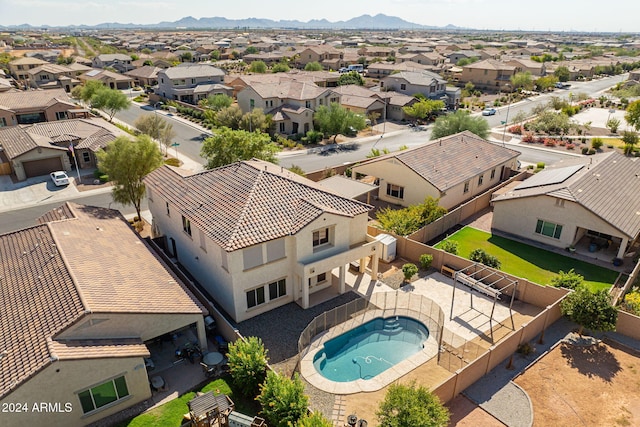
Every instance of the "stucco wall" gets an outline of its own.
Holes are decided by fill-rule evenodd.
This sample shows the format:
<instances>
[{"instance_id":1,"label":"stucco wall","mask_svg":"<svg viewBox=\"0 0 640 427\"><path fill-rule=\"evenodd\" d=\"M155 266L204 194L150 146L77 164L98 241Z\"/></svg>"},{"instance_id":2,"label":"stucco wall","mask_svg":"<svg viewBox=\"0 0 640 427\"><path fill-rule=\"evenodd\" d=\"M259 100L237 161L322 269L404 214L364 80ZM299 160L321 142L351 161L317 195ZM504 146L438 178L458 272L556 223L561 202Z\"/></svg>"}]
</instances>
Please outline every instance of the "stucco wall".
<instances>
[{"instance_id":1,"label":"stucco wall","mask_svg":"<svg viewBox=\"0 0 640 427\"><path fill-rule=\"evenodd\" d=\"M18 388L0 402L1 407L5 403L14 403L27 404L29 411L25 413L1 413L0 424L4 427L15 427L44 425L73 427L86 425L113 414L142 401L151 396L146 369L142 358L135 358L109 358L85 360L59 361L54 362L30 380ZM125 376L129 396L111 406L98 410L92 415L84 416L77 393L116 377ZM48 404L58 403L60 411L46 412L33 412L33 405ZM69 408L71 412L64 412Z\"/></svg>"},{"instance_id":2,"label":"stucco wall","mask_svg":"<svg viewBox=\"0 0 640 427\"><path fill-rule=\"evenodd\" d=\"M492 228L511 234L560 248L564 248L576 242L576 231L578 227L594 230L614 236L623 237L622 233L577 203L566 200L563 207L556 206L556 198L548 196L531 197L494 202ZM536 225L538 219L562 225L563 228L559 239L545 236L535 233Z\"/></svg>"}]
</instances>

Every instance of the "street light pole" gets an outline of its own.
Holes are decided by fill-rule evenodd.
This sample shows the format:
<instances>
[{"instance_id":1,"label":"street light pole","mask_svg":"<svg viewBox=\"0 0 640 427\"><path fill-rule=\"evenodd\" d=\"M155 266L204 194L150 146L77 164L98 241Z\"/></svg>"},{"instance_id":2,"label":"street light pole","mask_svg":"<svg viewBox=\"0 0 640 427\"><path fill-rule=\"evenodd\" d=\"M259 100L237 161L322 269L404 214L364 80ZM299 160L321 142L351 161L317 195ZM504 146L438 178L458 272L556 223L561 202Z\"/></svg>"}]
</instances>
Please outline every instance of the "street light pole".
<instances>
[{"instance_id":1,"label":"street light pole","mask_svg":"<svg viewBox=\"0 0 640 427\"><path fill-rule=\"evenodd\" d=\"M509 116L510 108L510 91L507 95L507 110L504 125L502 140L503 147L505 146L506 128L507 130ZM510 89L510 85L506 84L504 88L509 87Z\"/></svg>"}]
</instances>

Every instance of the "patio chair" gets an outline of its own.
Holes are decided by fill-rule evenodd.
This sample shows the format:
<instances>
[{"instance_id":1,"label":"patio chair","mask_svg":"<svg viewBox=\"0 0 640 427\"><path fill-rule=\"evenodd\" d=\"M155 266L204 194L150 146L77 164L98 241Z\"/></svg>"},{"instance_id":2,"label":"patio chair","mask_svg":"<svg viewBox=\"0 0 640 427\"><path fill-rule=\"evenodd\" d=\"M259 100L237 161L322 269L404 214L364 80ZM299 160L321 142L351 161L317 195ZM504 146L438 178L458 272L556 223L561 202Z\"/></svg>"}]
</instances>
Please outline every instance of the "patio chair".
<instances>
[{"instance_id":1,"label":"patio chair","mask_svg":"<svg viewBox=\"0 0 640 427\"><path fill-rule=\"evenodd\" d=\"M215 366L210 366L202 362L199 364L201 365L206 377L208 378L216 376L217 372L217 367Z\"/></svg>"}]
</instances>

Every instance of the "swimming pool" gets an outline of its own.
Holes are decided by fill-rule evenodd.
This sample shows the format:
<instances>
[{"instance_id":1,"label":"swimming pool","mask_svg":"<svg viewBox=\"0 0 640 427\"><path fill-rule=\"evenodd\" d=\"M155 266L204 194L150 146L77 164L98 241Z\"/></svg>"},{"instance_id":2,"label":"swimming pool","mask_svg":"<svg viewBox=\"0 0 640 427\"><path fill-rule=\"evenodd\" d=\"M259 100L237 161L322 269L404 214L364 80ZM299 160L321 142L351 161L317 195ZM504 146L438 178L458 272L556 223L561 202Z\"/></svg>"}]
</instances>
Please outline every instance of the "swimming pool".
<instances>
[{"instance_id":1,"label":"swimming pool","mask_svg":"<svg viewBox=\"0 0 640 427\"><path fill-rule=\"evenodd\" d=\"M371 379L393 366L423 349L425 342L429 337L429 330L424 324L412 318L400 316L385 318L376 318L325 342L323 348L314 355L313 362L314 367L323 377L336 382L347 382L362 379L366 380Z\"/></svg>"}]
</instances>

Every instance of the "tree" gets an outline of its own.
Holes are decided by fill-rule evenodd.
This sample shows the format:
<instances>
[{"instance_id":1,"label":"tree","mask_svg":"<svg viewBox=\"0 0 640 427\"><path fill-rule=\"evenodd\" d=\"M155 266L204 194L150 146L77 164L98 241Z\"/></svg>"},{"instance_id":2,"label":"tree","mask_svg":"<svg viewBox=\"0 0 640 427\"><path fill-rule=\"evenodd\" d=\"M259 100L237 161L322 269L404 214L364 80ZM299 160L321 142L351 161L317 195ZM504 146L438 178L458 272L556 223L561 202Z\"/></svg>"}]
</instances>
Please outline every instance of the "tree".
<instances>
[{"instance_id":1,"label":"tree","mask_svg":"<svg viewBox=\"0 0 640 427\"><path fill-rule=\"evenodd\" d=\"M424 99L417 102L412 105L403 107L403 111L408 115L416 119L422 120L431 116L436 112L440 110L445 107L444 102L439 100Z\"/></svg>"},{"instance_id":2,"label":"tree","mask_svg":"<svg viewBox=\"0 0 640 427\"><path fill-rule=\"evenodd\" d=\"M349 85L353 85L351 84L362 86L364 85L364 79L359 72L355 71L350 72L341 74L337 82L338 86Z\"/></svg>"},{"instance_id":3,"label":"tree","mask_svg":"<svg viewBox=\"0 0 640 427\"><path fill-rule=\"evenodd\" d=\"M165 148L165 155L175 135L172 124L157 114L147 114L139 117L135 122L134 126L141 132L162 143Z\"/></svg>"},{"instance_id":4,"label":"tree","mask_svg":"<svg viewBox=\"0 0 640 427\"><path fill-rule=\"evenodd\" d=\"M527 72L520 72L516 73L510 77L511 86L515 89L520 89L531 90L533 87L533 78L530 72L526 71Z\"/></svg>"},{"instance_id":5,"label":"tree","mask_svg":"<svg viewBox=\"0 0 640 427\"><path fill-rule=\"evenodd\" d=\"M105 111L109 117L109 122L111 122L115 114L120 111L127 109L131 104L130 99L123 93L118 90L105 88L102 88L93 95L90 100L92 108L96 108Z\"/></svg>"},{"instance_id":6,"label":"tree","mask_svg":"<svg viewBox=\"0 0 640 427\"><path fill-rule=\"evenodd\" d=\"M285 61L282 61L272 66L271 71L273 73L287 72L291 70L289 66Z\"/></svg>"},{"instance_id":7,"label":"tree","mask_svg":"<svg viewBox=\"0 0 640 427\"><path fill-rule=\"evenodd\" d=\"M233 104L233 98L227 95L223 94L217 94L215 95L211 95L204 99L199 101L198 104L201 108L210 109L216 111L229 107Z\"/></svg>"},{"instance_id":8,"label":"tree","mask_svg":"<svg viewBox=\"0 0 640 427\"><path fill-rule=\"evenodd\" d=\"M575 290L583 286L584 282L584 277L573 270L575 269L570 269L568 272L560 271L557 276L554 276L551 280L551 285L555 287L560 287L572 290Z\"/></svg>"},{"instance_id":9,"label":"tree","mask_svg":"<svg viewBox=\"0 0 640 427\"><path fill-rule=\"evenodd\" d=\"M239 125L239 129L240 129L252 132L256 132L257 131L265 133L269 133L273 124L272 117L271 115L265 115L261 108L255 108L249 112L244 114L241 119Z\"/></svg>"},{"instance_id":10,"label":"tree","mask_svg":"<svg viewBox=\"0 0 640 427\"><path fill-rule=\"evenodd\" d=\"M267 72L267 68L266 64L262 61L258 60L259 61L254 61L250 63L249 70L247 71L255 73L263 74Z\"/></svg>"},{"instance_id":11,"label":"tree","mask_svg":"<svg viewBox=\"0 0 640 427\"><path fill-rule=\"evenodd\" d=\"M148 59L143 62L143 66L152 66L154 65L152 60Z\"/></svg>"},{"instance_id":12,"label":"tree","mask_svg":"<svg viewBox=\"0 0 640 427\"><path fill-rule=\"evenodd\" d=\"M640 131L640 100L636 100L628 104L626 109L625 120L636 129Z\"/></svg>"},{"instance_id":13,"label":"tree","mask_svg":"<svg viewBox=\"0 0 640 427\"><path fill-rule=\"evenodd\" d=\"M100 81L96 80L88 80L83 86L79 86L80 88L80 99L85 102L89 102L96 92L100 90L105 89L105 86Z\"/></svg>"},{"instance_id":14,"label":"tree","mask_svg":"<svg viewBox=\"0 0 640 427\"><path fill-rule=\"evenodd\" d=\"M333 136L333 142L336 143L337 134L345 134L352 128L358 131L363 129L367 126L364 117L346 109L337 103L331 103L328 107L324 105L318 107L314 116L314 121L318 130L331 138Z\"/></svg>"},{"instance_id":15,"label":"tree","mask_svg":"<svg viewBox=\"0 0 640 427\"><path fill-rule=\"evenodd\" d=\"M435 122L432 132L431 139L436 139L455 134L467 130L477 135L482 138L486 138L489 133L489 126L487 121L481 117L472 117L469 112L463 110L459 110L454 113L439 117Z\"/></svg>"},{"instance_id":16,"label":"tree","mask_svg":"<svg viewBox=\"0 0 640 427\"><path fill-rule=\"evenodd\" d=\"M414 382L407 385L393 383L390 385L384 399L380 404L376 413L380 427L447 427L449 420L449 412L447 408L441 404L438 398L426 388L421 386L416 386Z\"/></svg>"},{"instance_id":17,"label":"tree","mask_svg":"<svg viewBox=\"0 0 640 427\"><path fill-rule=\"evenodd\" d=\"M124 205L131 205L135 207L138 218L141 218L141 201L145 194L146 188L142 180L148 174L162 165L162 155L156 143L147 135L141 135L132 141L127 136L122 136L107 144L106 149L96 152L99 170L108 175L114 185L112 192L113 200Z\"/></svg>"},{"instance_id":18,"label":"tree","mask_svg":"<svg viewBox=\"0 0 640 427\"><path fill-rule=\"evenodd\" d=\"M622 135L622 140L625 144L624 148L624 152L626 155L630 155L633 153L635 146L638 142L639 138L637 132L630 130L625 130Z\"/></svg>"},{"instance_id":19,"label":"tree","mask_svg":"<svg viewBox=\"0 0 640 427\"><path fill-rule=\"evenodd\" d=\"M613 117L608 119L606 123L606 127L614 134L616 134L618 130L621 123L620 119L616 118L617 117Z\"/></svg>"},{"instance_id":20,"label":"tree","mask_svg":"<svg viewBox=\"0 0 640 427\"><path fill-rule=\"evenodd\" d=\"M478 248L473 250L470 254L469 259L472 261L481 263L485 265L496 269L500 269L501 263L495 255L488 254L484 249Z\"/></svg>"},{"instance_id":21,"label":"tree","mask_svg":"<svg viewBox=\"0 0 640 427\"><path fill-rule=\"evenodd\" d=\"M304 393L304 385L296 372L292 380L280 375L270 370L267 374L266 381L260 387L261 392L256 399L260 404L262 409L261 412L264 416L269 426L278 427L286 427L295 425L297 421L307 413L309 402L308 398Z\"/></svg>"},{"instance_id":22,"label":"tree","mask_svg":"<svg viewBox=\"0 0 640 427\"><path fill-rule=\"evenodd\" d=\"M554 76L557 77L560 82L567 82L570 78L570 72L567 66L559 66L554 72Z\"/></svg>"},{"instance_id":23,"label":"tree","mask_svg":"<svg viewBox=\"0 0 640 427\"><path fill-rule=\"evenodd\" d=\"M266 378L267 354L261 339L257 337L245 337L247 338L237 340L233 343L230 342L227 357L233 386L245 396L253 398L258 394L260 384L262 384Z\"/></svg>"},{"instance_id":24,"label":"tree","mask_svg":"<svg viewBox=\"0 0 640 427\"><path fill-rule=\"evenodd\" d=\"M304 70L307 71L322 71L323 69L323 67L319 62L315 61L314 62L310 62L305 65Z\"/></svg>"},{"instance_id":25,"label":"tree","mask_svg":"<svg viewBox=\"0 0 640 427\"><path fill-rule=\"evenodd\" d=\"M232 106L224 108L218 111L215 115L215 119L217 126L222 127L227 127L235 130L239 129L240 123L242 119L243 115L242 110L236 105L232 105Z\"/></svg>"},{"instance_id":26,"label":"tree","mask_svg":"<svg viewBox=\"0 0 640 427\"><path fill-rule=\"evenodd\" d=\"M457 241L453 240L447 240L442 243L441 247L445 252L450 253L454 255L458 255L458 248L459 244Z\"/></svg>"},{"instance_id":27,"label":"tree","mask_svg":"<svg viewBox=\"0 0 640 427\"><path fill-rule=\"evenodd\" d=\"M560 304L561 312L581 327L578 332L581 336L584 328L594 331L611 331L615 330L617 318L617 308L611 305L610 297L606 290L601 290L593 293L585 287L581 286L564 298Z\"/></svg>"},{"instance_id":28,"label":"tree","mask_svg":"<svg viewBox=\"0 0 640 427\"><path fill-rule=\"evenodd\" d=\"M245 50L245 54L255 54L259 52L257 48L254 46L248 46Z\"/></svg>"},{"instance_id":29,"label":"tree","mask_svg":"<svg viewBox=\"0 0 640 427\"><path fill-rule=\"evenodd\" d=\"M201 149L201 156L207 159L206 169L211 169L215 168L243 160L248 160L255 158L275 163L277 163L276 153L279 151L279 147L272 142L268 134L257 132L250 132L243 130L233 130L227 127L223 127L215 131L214 135L204 140Z\"/></svg>"},{"instance_id":30,"label":"tree","mask_svg":"<svg viewBox=\"0 0 640 427\"><path fill-rule=\"evenodd\" d=\"M411 263L407 263L402 266L402 270L404 278L404 280L408 282L418 271L418 268L415 264Z\"/></svg>"},{"instance_id":31,"label":"tree","mask_svg":"<svg viewBox=\"0 0 640 427\"><path fill-rule=\"evenodd\" d=\"M381 229L390 231L398 235L405 236L411 234L427 224L431 223L442 216L447 213L446 209L438 205L440 199L435 199L431 197L427 197L423 203L415 205L402 209L383 208L375 215Z\"/></svg>"},{"instance_id":32,"label":"tree","mask_svg":"<svg viewBox=\"0 0 640 427\"><path fill-rule=\"evenodd\" d=\"M290 168L288 168L289 171L301 176L305 176L305 172L304 171L301 167L294 164L292 164Z\"/></svg>"},{"instance_id":33,"label":"tree","mask_svg":"<svg viewBox=\"0 0 640 427\"><path fill-rule=\"evenodd\" d=\"M300 418L295 426L298 427L333 427L333 423L324 417L321 412L317 411L309 415L305 414Z\"/></svg>"},{"instance_id":34,"label":"tree","mask_svg":"<svg viewBox=\"0 0 640 427\"><path fill-rule=\"evenodd\" d=\"M541 92L547 91L548 89L553 88L558 81L557 77L552 75L548 75L548 76L539 77L539 78L535 80L535 85L537 90Z\"/></svg>"},{"instance_id":35,"label":"tree","mask_svg":"<svg viewBox=\"0 0 640 427\"><path fill-rule=\"evenodd\" d=\"M191 52L184 52L179 56L182 62L191 62L193 58L193 56Z\"/></svg>"}]
</instances>

